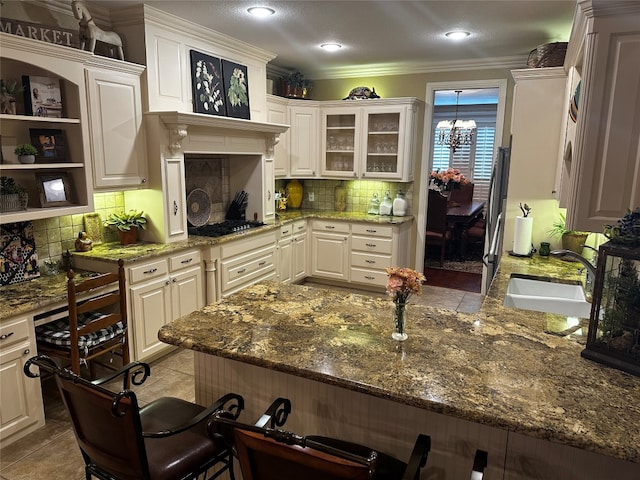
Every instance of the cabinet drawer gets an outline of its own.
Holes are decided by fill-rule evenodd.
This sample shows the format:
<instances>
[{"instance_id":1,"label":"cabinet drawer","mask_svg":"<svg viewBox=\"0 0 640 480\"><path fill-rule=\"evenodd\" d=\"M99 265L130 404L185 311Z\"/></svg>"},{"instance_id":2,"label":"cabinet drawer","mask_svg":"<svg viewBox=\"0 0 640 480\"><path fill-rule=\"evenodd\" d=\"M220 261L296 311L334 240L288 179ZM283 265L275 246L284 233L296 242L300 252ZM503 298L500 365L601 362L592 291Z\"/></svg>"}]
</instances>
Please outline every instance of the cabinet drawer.
<instances>
[{"instance_id":1,"label":"cabinet drawer","mask_svg":"<svg viewBox=\"0 0 640 480\"><path fill-rule=\"evenodd\" d=\"M350 229L349 223L345 222L339 222L320 220L313 220L313 229L317 231L322 231L340 233L349 233Z\"/></svg>"},{"instance_id":2,"label":"cabinet drawer","mask_svg":"<svg viewBox=\"0 0 640 480\"><path fill-rule=\"evenodd\" d=\"M131 284L133 284L152 279L168 274L168 268L166 259L146 263L145 264L129 268L129 280Z\"/></svg>"},{"instance_id":3,"label":"cabinet drawer","mask_svg":"<svg viewBox=\"0 0 640 480\"><path fill-rule=\"evenodd\" d=\"M276 243L276 231L270 231L270 232L253 236L251 235L234 240L228 243L221 244L220 249L220 256L225 260L235 256L242 255L253 250L258 250L268 246L274 246Z\"/></svg>"},{"instance_id":4,"label":"cabinet drawer","mask_svg":"<svg viewBox=\"0 0 640 480\"><path fill-rule=\"evenodd\" d=\"M387 239L375 237L374 238L368 237L352 236L351 241L351 246L352 250L384 254L392 254L392 239Z\"/></svg>"},{"instance_id":5,"label":"cabinet drawer","mask_svg":"<svg viewBox=\"0 0 640 480\"><path fill-rule=\"evenodd\" d=\"M391 266L391 255L380 255L367 253L353 252L351 255L351 266L383 271L387 267Z\"/></svg>"},{"instance_id":6,"label":"cabinet drawer","mask_svg":"<svg viewBox=\"0 0 640 480\"><path fill-rule=\"evenodd\" d=\"M28 318L23 317L1 322L3 323L0 326L0 347L3 348L14 343L27 339L29 335L29 329Z\"/></svg>"},{"instance_id":7,"label":"cabinet drawer","mask_svg":"<svg viewBox=\"0 0 640 480\"><path fill-rule=\"evenodd\" d=\"M280 229L280 237L286 237L291 236L294 227L293 223L288 223L286 224L281 226Z\"/></svg>"},{"instance_id":8,"label":"cabinet drawer","mask_svg":"<svg viewBox=\"0 0 640 480\"><path fill-rule=\"evenodd\" d=\"M358 268L351 268L351 282L355 283L359 283L379 286L386 287L387 282L388 278L386 272L382 271L367 270Z\"/></svg>"},{"instance_id":9,"label":"cabinet drawer","mask_svg":"<svg viewBox=\"0 0 640 480\"><path fill-rule=\"evenodd\" d=\"M182 269L183 268L200 265L201 261L201 254L199 250L193 250L186 252L169 257L169 267L171 272Z\"/></svg>"},{"instance_id":10,"label":"cabinet drawer","mask_svg":"<svg viewBox=\"0 0 640 480\"><path fill-rule=\"evenodd\" d=\"M391 239L393 234L393 226L383 225L367 224L353 223L352 226L352 234L356 235L371 236L378 236L385 237Z\"/></svg>"},{"instance_id":11,"label":"cabinet drawer","mask_svg":"<svg viewBox=\"0 0 640 480\"><path fill-rule=\"evenodd\" d=\"M307 221L305 220L300 220L293 223L293 232L292 232L294 235L300 233L306 232L307 228Z\"/></svg>"},{"instance_id":12,"label":"cabinet drawer","mask_svg":"<svg viewBox=\"0 0 640 480\"><path fill-rule=\"evenodd\" d=\"M238 258L231 261L223 261L221 265L222 270L221 274L222 278L223 291L226 291L239 285L261 276L270 271L275 271L274 249L270 248L264 250L258 251L244 257Z\"/></svg>"}]
</instances>

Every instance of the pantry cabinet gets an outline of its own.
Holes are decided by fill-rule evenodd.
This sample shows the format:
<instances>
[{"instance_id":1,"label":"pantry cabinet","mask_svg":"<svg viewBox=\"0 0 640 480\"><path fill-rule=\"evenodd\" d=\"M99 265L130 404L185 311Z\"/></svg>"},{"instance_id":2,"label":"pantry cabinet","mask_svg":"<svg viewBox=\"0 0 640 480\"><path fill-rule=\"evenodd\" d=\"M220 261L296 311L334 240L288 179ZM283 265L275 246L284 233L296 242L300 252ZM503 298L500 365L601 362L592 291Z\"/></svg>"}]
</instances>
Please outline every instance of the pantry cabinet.
<instances>
[{"instance_id":1,"label":"pantry cabinet","mask_svg":"<svg viewBox=\"0 0 640 480\"><path fill-rule=\"evenodd\" d=\"M24 373L23 369L27 360L37 354L33 316L18 316L0 320L0 447L4 447L40 427L44 425L44 416L43 403L39 378L28 378Z\"/></svg>"}]
</instances>

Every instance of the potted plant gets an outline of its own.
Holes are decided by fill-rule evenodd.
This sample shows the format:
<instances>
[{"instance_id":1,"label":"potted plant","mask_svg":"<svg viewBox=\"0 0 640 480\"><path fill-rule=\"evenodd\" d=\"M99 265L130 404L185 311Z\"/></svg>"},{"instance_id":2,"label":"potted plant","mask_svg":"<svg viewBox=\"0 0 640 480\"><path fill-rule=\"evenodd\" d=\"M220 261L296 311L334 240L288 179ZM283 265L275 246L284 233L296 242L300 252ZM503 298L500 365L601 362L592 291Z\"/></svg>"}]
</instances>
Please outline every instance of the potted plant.
<instances>
[{"instance_id":1,"label":"potted plant","mask_svg":"<svg viewBox=\"0 0 640 480\"><path fill-rule=\"evenodd\" d=\"M553 237L560 237L562 244L562 248L581 254L589 233L588 232L584 232L566 229L566 213L561 212L558 219L552 224L552 228L547 232Z\"/></svg>"},{"instance_id":2,"label":"potted plant","mask_svg":"<svg viewBox=\"0 0 640 480\"><path fill-rule=\"evenodd\" d=\"M15 81L7 81L0 79L0 104L1 108L0 112L4 114L9 114L16 115L16 95L23 91L23 87Z\"/></svg>"},{"instance_id":3,"label":"potted plant","mask_svg":"<svg viewBox=\"0 0 640 480\"><path fill-rule=\"evenodd\" d=\"M23 187L16 183L14 179L3 175L0 179L0 212L7 212L23 210L27 210L28 195Z\"/></svg>"},{"instance_id":4,"label":"potted plant","mask_svg":"<svg viewBox=\"0 0 640 480\"><path fill-rule=\"evenodd\" d=\"M105 226L117 228L121 244L124 245L134 244L137 242L138 228L146 229L147 220L144 216L144 212L135 210L131 210L128 212L112 213L105 222Z\"/></svg>"},{"instance_id":5,"label":"potted plant","mask_svg":"<svg viewBox=\"0 0 640 480\"><path fill-rule=\"evenodd\" d=\"M310 94L310 90L313 84L313 82L309 80L305 80L302 73L298 71L289 74L281 78L281 89L282 95L288 98L309 98Z\"/></svg>"},{"instance_id":6,"label":"potted plant","mask_svg":"<svg viewBox=\"0 0 640 480\"><path fill-rule=\"evenodd\" d=\"M38 152L37 148L30 144L20 144L15 147L14 152L18 157L18 160L23 164L31 164L35 163L35 157Z\"/></svg>"}]
</instances>

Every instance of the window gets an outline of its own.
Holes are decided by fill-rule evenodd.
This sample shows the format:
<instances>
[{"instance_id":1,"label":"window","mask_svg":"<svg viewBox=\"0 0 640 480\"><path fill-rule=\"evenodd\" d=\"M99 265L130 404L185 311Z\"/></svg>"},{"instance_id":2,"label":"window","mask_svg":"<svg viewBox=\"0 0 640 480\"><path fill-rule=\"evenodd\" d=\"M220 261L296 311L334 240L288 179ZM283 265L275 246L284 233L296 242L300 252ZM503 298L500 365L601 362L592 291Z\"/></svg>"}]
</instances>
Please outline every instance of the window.
<instances>
[{"instance_id":1,"label":"window","mask_svg":"<svg viewBox=\"0 0 640 480\"><path fill-rule=\"evenodd\" d=\"M433 169L445 169L451 167L460 169L464 175L474 183L474 200L486 201L488 197L490 180L495 148L495 141L496 105L472 105L468 106L460 106L458 117L464 119L474 119L477 125L475 145L465 145L457 149L455 153L447 146L437 144L438 137L437 124L440 120L449 120L455 117L455 107L447 106L435 106L432 126L433 132Z\"/></svg>"}]
</instances>

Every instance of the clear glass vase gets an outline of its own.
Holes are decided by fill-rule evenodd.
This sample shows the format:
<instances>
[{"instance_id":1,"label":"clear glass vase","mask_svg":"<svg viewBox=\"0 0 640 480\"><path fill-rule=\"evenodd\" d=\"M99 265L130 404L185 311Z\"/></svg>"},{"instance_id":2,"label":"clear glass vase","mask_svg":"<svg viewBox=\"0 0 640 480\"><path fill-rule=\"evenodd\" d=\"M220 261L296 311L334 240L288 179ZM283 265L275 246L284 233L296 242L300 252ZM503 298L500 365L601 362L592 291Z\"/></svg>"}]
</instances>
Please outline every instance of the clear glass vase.
<instances>
[{"instance_id":1,"label":"clear glass vase","mask_svg":"<svg viewBox=\"0 0 640 480\"><path fill-rule=\"evenodd\" d=\"M408 337L405 331L405 329L407 318L407 303L405 302L394 301L393 305L392 314L394 329L392 336L393 339L399 341L405 341Z\"/></svg>"}]
</instances>

